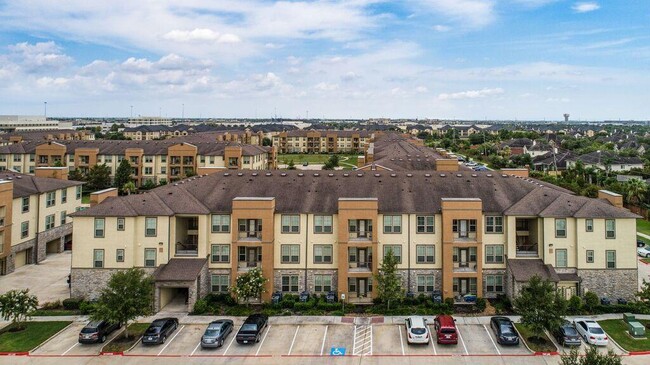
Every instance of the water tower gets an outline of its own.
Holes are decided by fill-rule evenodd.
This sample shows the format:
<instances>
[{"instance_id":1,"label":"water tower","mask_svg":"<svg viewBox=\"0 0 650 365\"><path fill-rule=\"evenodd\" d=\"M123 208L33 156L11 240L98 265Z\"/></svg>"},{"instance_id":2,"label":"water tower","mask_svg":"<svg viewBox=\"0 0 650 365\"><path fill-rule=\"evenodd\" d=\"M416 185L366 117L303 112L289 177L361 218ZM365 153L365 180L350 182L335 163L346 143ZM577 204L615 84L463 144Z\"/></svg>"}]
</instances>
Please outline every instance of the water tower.
<instances>
[{"instance_id":1,"label":"water tower","mask_svg":"<svg viewBox=\"0 0 650 365\"><path fill-rule=\"evenodd\" d=\"M563 114L565 122L568 122L569 120L570 114L566 113L564 114Z\"/></svg>"}]
</instances>

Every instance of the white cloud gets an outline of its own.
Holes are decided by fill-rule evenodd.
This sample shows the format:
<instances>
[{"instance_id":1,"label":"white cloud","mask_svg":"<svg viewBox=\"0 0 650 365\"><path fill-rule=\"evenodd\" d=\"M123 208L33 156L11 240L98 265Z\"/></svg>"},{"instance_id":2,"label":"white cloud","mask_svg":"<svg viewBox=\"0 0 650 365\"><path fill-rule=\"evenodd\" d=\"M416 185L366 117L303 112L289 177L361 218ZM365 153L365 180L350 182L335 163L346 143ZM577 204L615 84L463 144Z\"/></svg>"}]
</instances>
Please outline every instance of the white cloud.
<instances>
[{"instance_id":1,"label":"white cloud","mask_svg":"<svg viewBox=\"0 0 650 365\"><path fill-rule=\"evenodd\" d=\"M495 0L419 0L420 4L432 11L451 18L458 23L464 26L468 25L472 27L482 27L491 23L495 20L495 15L494 10L495 4Z\"/></svg>"},{"instance_id":2,"label":"white cloud","mask_svg":"<svg viewBox=\"0 0 650 365\"><path fill-rule=\"evenodd\" d=\"M548 98L547 97L546 102L555 103L568 103L572 100L571 99L564 97L562 98Z\"/></svg>"},{"instance_id":3,"label":"white cloud","mask_svg":"<svg viewBox=\"0 0 650 365\"><path fill-rule=\"evenodd\" d=\"M62 49L52 41L48 42L41 42L33 44L25 42L9 46L8 48L10 52L7 57L27 72L45 72L59 70L69 65L73 61L70 57L62 53Z\"/></svg>"},{"instance_id":4,"label":"white cloud","mask_svg":"<svg viewBox=\"0 0 650 365\"><path fill-rule=\"evenodd\" d=\"M437 25L433 26L433 29L438 32L447 32L451 30L451 27L444 25Z\"/></svg>"},{"instance_id":5,"label":"white cloud","mask_svg":"<svg viewBox=\"0 0 650 365\"><path fill-rule=\"evenodd\" d=\"M340 85L333 83L321 82L317 84L313 87L317 90L324 91L333 91L338 89Z\"/></svg>"},{"instance_id":6,"label":"white cloud","mask_svg":"<svg viewBox=\"0 0 650 365\"><path fill-rule=\"evenodd\" d=\"M453 93L443 93L438 95L438 100L448 100L469 99L484 98L490 96L499 95L504 93L504 90L501 88L485 88L480 90L470 90L461 92Z\"/></svg>"},{"instance_id":7,"label":"white cloud","mask_svg":"<svg viewBox=\"0 0 650 365\"><path fill-rule=\"evenodd\" d=\"M428 92L428 88L424 86L419 86L415 88L415 91L418 93L424 93Z\"/></svg>"},{"instance_id":8,"label":"white cloud","mask_svg":"<svg viewBox=\"0 0 650 365\"><path fill-rule=\"evenodd\" d=\"M230 43L237 43L241 41L239 37L233 34L221 34L210 29L202 29L196 28L190 31L182 30L173 30L163 35L162 38L168 40L176 42L205 42Z\"/></svg>"},{"instance_id":9,"label":"white cloud","mask_svg":"<svg viewBox=\"0 0 650 365\"><path fill-rule=\"evenodd\" d=\"M573 10L578 13L582 13L591 12L600 9L600 5L598 3L594 2L576 2L572 7Z\"/></svg>"}]
</instances>

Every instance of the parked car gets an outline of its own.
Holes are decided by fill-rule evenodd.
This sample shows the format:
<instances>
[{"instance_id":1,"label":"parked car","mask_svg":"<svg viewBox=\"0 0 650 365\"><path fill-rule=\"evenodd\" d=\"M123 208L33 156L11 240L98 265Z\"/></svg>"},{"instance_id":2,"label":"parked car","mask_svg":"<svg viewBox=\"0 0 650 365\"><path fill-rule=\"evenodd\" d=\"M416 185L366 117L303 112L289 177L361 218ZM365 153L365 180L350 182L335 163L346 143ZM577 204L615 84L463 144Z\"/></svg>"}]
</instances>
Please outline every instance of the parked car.
<instances>
[{"instance_id":1,"label":"parked car","mask_svg":"<svg viewBox=\"0 0 650 365\"><path fill-rule=\"evenodd\" d=\"M637 254L642 257L649 258L650 258L650 246L643 246L645 247L641 247L637 248Z\"/></svg>"},{"instance_id":2,"label":"parked car","mask_svg":"<svg viewBox=\"0 0 650 365\"><path fill-rule=\"evenodd\" d=\"M454 318L449 315L438 315L434 320L434 327L438 344L458 344L458 336Z\"/></svg>"},{"instance_id":3,"label":"parked car","mask_svg":"<svg viewBox=\"0 0 650 365\"><path fill-rule=\"evenodd\" d=\"M217 348L223 346L224 342L230 333L233 331L234 325L232 320L224 319L213 321L209 324L201 338L201 348Z\"/></svg>"},{"instance_id":4,"label":"parked car","mask_svg":"<svg viewBox=\"0 0 650 365\"><path fill-rule=\"evenodd\" d=\"M236 341L240 344L247 344L252 343L259 342L261 337L261 333L268 324L268 316L263 314L252 314L246 319L236 335Z\"/></svg>"},{"instance_id":5,"label":"parked car","mask_svg":"<svg viewBox=\"0 0 650 365\"><path fill-rule=\"evenodd\" d=\"M561 325L553 330L552 333L555 338L560 345L565 346L580 346L581 342L580 335L575 328L570 322L566 321Z\"/></svg>"},{"instance_id":6,"label":"parked car","mask_svg":"<svg viewBox=\"0 0 650 365\"><path fill-rule=\"evenodd\" d=\"M506 317L492 317L490 321L491 327L495 334L498 343L502 345L519 345L519 337L517 332L514 327L514 325L510 319Z\"/></svg>"},{"instance_id":7,"label":"parked car","mask_svg":"<svg viewBox=\"0 0 650 365\"><path fill-rule=\"evenodd\" d=\"M104 343L109 335L114 331L120 328L122 326L118 323L110 323L106 321L91 321L82 328L79 334L78 342L83 344L92 343Z\"/></svg>"},{"instance_id":8,"label":"parked car","mask_svg":"<svg viewBox=\"0 0 650 365\"><path fill-rule=\"evenodd\" d=\"M489 171L489 170L486 166L480 165L475 167L472 169L475 171Z\"/></svg>"},{"instance_id":9,"label":"parked car","mask_svg":"<svg viewBox=\"0 0 650 365\"><path fill-rule=\"evenodd\" d=\"M582 337L586 343L598 346L606 346L608 343L608 337L604 331L597 322L593 320L583 319L574 319L574 325L577 331Z\"/></svg>"},{"instance_id":10,"label":"parked car","mask_svg":"<svg viewBox=\"0 0 650 365\"><path fill-rule=\"evenodd\" d=\"M405 319L405 323L407 336L407 344L429 344L429 333L428 329L426 325L426 321L423 317L417 316L412 316Z\"/></svg>"},{"instance_id":11,"label":"parked car","mask_svg":"<svg viewBox=\"0 0 650 365\"><path fill-rule=\"evenodd\" d=\"M163 318L154 320L144 333L141 342L146 345L151 344L160 344L165 343L166 339L177 329L178 325L178 318L168 317L170 318Z\"/></svg>"},{"instance_id":12,"label":"parked car","mask_svg":"<svg viewBox=\"0 0 650 365\"><path fill-rule=\"evenodd\" d=\"M645 242L643 240L637 239L636 244L637 242L637 248L640 248L645 246Z\"/></svg>"}]
</instances>

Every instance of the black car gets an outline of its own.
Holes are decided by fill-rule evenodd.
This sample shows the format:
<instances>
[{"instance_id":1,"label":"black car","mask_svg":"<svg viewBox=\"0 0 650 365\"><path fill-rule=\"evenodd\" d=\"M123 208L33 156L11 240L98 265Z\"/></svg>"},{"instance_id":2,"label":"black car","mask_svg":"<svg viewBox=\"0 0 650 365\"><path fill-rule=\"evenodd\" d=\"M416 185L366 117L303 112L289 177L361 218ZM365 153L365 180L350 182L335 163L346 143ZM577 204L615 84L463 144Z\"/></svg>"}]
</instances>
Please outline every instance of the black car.
<instances>
[{"instance_id":1,"label":"black car","mask_svg":"<svg viewBox=\"0 0 650 365\"><path fill-rule=\"evenodd\" d=\"M112 332L121 327L120 323L110 323L106 321L90 321L87 325L83 327L79 334L78 342L83 344L94 343L104 343L106 339Z\"/></svg>"},{"instance_id":2,"label":"black car","mask_svg":"<svg viewBox=\"0 0 650 365\"><path fill-rule=\"evenodd\" d=\"M253 314L246 319L236 335L236 341L240 344L247 344L252 343L259 342L261 337L261 333L268 324L268 316L263 314Z\"/></svg>"},{"instance_id":3,"label":"black car","mask_svg":"<svg viewBox=\"0 0 650 365\"><path fill-rule=\"evenodd\" d=\"M552 334L556 338L557 342L563 346L580 346L581 342L580 335L570 322L566 322L561 325L553 330Z\"/></svg>"},{"instance_id":4,"label":"black car","mask_svg":"<svg viewBox=\"0 0 650 365\"><path fill-rule=\"evenodd\" d=\"M201 338L201 348L215 348L223 346L224 342L227 337L233 330L234 325L232 320L224 319L211 322L206 329L204 334Z\"/></svg>"},{"instance_id":5,"label":"black car","mask_svg":"<svg viewBox=\"0 0 650 365\"><path fill-rule=\"evenodd\" d=\"M490 321L490 325L496 336L498 343L502 345L519 345L519 337L514 327L514 325L510 319L506 317L492 317Z\"/></svg>"},{"instance_id":6,"label":"black car","mask_svg":"<svg viewBox=\"0 0 650 365\"><path fill-rule=\"evenodd\" d=\"M142 339L142 344L160 344L165 342L168 336L176 330L178 326L178 318L162 318L154 320L144 333Z\"/></svg>"}]
</instances>

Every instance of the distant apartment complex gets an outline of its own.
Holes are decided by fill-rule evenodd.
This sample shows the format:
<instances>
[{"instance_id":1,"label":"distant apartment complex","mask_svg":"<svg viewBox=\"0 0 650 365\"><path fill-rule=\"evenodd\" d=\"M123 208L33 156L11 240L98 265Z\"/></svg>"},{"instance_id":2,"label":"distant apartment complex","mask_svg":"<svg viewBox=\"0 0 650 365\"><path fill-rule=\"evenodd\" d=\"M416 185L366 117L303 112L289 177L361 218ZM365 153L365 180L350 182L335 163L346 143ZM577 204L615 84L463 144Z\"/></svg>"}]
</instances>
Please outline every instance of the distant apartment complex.
<instances>
[{"instance_id":1,"label":"distant apartment complex","mask_svg":"<svg viewBox=\"0 0 650 365\"><path fill-rule=\"evenodd\" d=\"M247 144L261 145L264 135L261 131L256 133L249 130L220 130L214 126L200 124L202 125L186 125L164 126L160 125L146 126L141 126L130 128L125 128L123 131L124 136L133 140L153 140L187 136L195 133L208 134L213 134L216 141L226 141L237 142Z\"/></svg>"},{"instance_id":2,"label":"distant apartment complex","mask_svg":"<svg viewBox=\"0 0 650 365\"><path fill-rule=\"evenodd\" d=\"M10 115L0 115L0 131L10 132L17 131L42 130L68 129L72 127L72 123L68 122L62 122L55 120L49 120L44 116L32 116Z\"/></svg>"},{"instance_id":3,"label":"distant apartment complex","mask_svg":"<svg viewBox=\"0 0 650 365\"><path fill-rule=\"evenodd\" d=\"M48 130L44 131L23 131L4 134L0 134L0 145L4 145L29 141L47 141L70 140L95 140L95 134L87 130Z\"/></svg>"},{"instance_id":4,"label":"distant apartment complex","mask_svg":"<svg viewBox=\"0 0 650 365\"><path fill-rule=\"evenodd\" d=\"M82 183L63 179L47 178L7 172L0 172L0 275L5 275L11 273L17 268L27 264L37 263L45 259L47 254L63 251L65 245L72 242L72 224L68 214L75 212L81 207L81 187ZM38 172L46 176L56 175L65 178L65 172L48 169Z\"/></svg>"},{"instance_id":5,"label":"distant apartment complex","mask_svg":"<svg viewBox=\"0 0 650 365\"><path fill-rule=\"evenodd\" d=\"M372 134L366 131L337 131L295 130L294 131L280 132L272 137L273 146L277 148L278 153L284 154L289 153L358 153L363 152L372 138Z\"/></svg>"}]
</instances>

